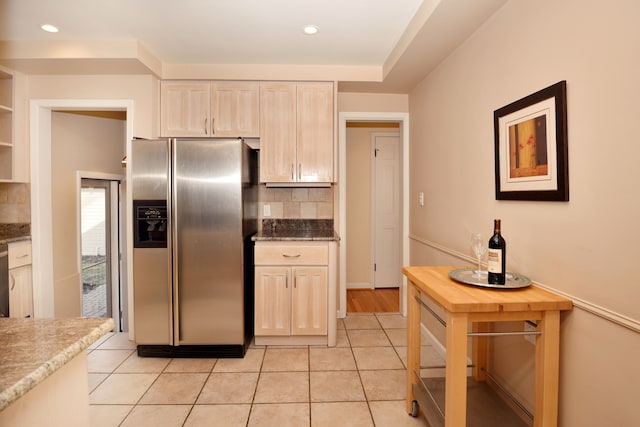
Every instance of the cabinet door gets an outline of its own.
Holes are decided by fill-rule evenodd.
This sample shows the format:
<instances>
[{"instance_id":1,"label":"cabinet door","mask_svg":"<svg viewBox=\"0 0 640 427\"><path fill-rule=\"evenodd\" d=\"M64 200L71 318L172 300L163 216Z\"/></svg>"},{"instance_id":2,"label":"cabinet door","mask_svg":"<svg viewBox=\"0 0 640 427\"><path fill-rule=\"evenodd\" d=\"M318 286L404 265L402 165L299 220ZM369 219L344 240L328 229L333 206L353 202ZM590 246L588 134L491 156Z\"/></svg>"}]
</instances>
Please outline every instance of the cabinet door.
<instances>
[{"instance_id":1,"label":"cabinet door","mask_svg":"<svg viewBox=\"0 0 640 427\"><path fill-rule=\"evenodd\" d=\"M33 318L32 278L32 269L30 264L22 267L14 268L9 270L9 309L10 317L23 318Z\"/></svg>"},{"instance_id":2,"label":"cabinet door","mask_svg":"<svg viewBox=\"0 0 640 427\"><path fill-rule=\"evenodd\" d=\"M333 182L334 137L333 108L333 83L309 83L297 85L297 182Z\"/></svg>"},{"instance_id":3,"label":"cabinet door","mask_svg":"<svg viewBox=\"0 0 640 427\"><path fill-rule=\"evenodd\" d=\"M327 292L328 288L327 275L327 267L293 267L294 285L292 299L292 335L327 335Z\"/></svg>"},{"instance_id":4,"label":"cabinet door","mask_svg":"<svg viewBox=\"0 0 640 427\"><path fill-rule=\"evenodd\" d=\"M212 101L211 110L212 115L211 119L212 131L212 136L223 137L259 137L259 83L231 82L216 82L211 85L211 97Z\"/></svg>"},{"instance_id":5,"label":"cabinet door","mask_svg":"<svg viewBox=\"0 0 640 427\"><path fill-rule=\"evenodd\" d=\"M262 83L260 89L260 182L296 182L296 85L288 83Z\"/></svg>"},{"instance_id":6,"label":"cabinet door","mask_svg":"<svg viewBox=\"0 0 640 427\"><path fill-rule=\"evenodd\" d=\"M290 281L290 268L286 267L255 267L255 336L268 335L290 335L291 298Z\"/></svg>"},{"instance_id":7,"label":"cabinet door","mask_svg":"<svg viewBox=\"0 0 640 427\"><path fill-rule=\"evenodd\" d=\"M161 82L161 136L170 137L197 137L210 136L210 85L206 83L191 83Z\"/></svg>"}]
</instances>

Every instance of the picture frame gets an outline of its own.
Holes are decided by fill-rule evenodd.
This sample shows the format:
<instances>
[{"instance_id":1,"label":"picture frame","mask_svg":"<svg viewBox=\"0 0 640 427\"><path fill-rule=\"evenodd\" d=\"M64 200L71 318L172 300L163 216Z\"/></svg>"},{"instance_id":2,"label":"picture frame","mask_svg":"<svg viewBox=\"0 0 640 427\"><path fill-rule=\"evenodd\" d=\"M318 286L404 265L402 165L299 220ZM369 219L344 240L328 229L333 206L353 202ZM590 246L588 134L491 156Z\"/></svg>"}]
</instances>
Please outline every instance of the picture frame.
<instances>
[{"instance_id":1,"label":"picture frame","mask_svg":"<svg viewBox=\"0 0 640 427\"><path fill-rule=\"evenodd\" d=\"M566 81L561 81L494 111L495 163L495 184L496 200L569 201L567 126Z\"/></svg>"}]
</instances>

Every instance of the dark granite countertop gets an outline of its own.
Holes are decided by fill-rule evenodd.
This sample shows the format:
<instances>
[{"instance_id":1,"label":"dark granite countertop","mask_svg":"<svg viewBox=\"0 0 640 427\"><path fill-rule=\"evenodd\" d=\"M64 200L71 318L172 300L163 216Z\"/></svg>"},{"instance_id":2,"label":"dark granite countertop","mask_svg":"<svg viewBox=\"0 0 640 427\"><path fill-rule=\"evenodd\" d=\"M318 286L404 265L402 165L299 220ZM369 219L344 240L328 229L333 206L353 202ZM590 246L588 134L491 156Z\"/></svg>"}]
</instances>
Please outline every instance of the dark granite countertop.
<instances>
[{"instance_id":1,"label":"dark granite countertop","mask_svg":"<svg viewBox=\"0 0 640 427\"><path fill-rule=\"evenodd\" d=\"M251 239L255 241L274 241L297 240L328 241L336 241L340 238L334 230L333 224L333 220L301 219L263 219L262 224L262 229Z\"/></svg>"},{"instance_id":2,"label":"dark granite countertop","mask_svg":"<svg viewBox=\"0 0 640 427\"><path fill-rule=\"evenodd\" d=\"M30 224L28 223L0 223L0 244L10 243L15 241L26 240L30 239L31 235Z\"/></svg>"}]
</instances>

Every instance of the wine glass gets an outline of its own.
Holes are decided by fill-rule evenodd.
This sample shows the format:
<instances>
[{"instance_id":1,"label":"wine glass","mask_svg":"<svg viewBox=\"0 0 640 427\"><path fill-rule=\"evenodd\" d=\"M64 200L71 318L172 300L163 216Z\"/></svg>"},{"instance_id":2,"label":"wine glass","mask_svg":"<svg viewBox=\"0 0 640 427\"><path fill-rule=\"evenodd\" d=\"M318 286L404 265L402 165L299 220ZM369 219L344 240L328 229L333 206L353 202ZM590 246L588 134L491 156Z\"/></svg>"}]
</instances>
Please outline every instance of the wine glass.
<instances>
[{"instance_id":1,"label":"wine glass","mask_svg":"<svg viewBox=\"0 0 640 427\"><path fill-rule=\"evenodd\" d=\"M487 243L484 239L481 233L472 233L471 238L471 246L474 253L476 257L478 265L478 269L473 273L473 278L481 278L482 276L481 262L487 250Z\"/></svg>"}]
</instances>

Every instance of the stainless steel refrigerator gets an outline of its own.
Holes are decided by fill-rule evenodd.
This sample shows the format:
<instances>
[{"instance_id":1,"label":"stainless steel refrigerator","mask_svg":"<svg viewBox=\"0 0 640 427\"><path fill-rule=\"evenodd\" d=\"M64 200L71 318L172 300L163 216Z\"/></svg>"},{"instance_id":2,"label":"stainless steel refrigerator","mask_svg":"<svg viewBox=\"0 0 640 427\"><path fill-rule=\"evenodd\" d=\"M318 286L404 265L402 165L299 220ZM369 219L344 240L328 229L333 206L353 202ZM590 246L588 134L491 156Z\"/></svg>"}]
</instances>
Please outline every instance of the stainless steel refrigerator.
<instances>
[{"instance_id":1,"label":"stainless steel refrigerator","mask_svg":"<svg viewBox=\"0 0 640 427\"><path fill-rule=\"evenodd\" d=\"M130 165L132 182L134 246L133 250L134 328L139 356L186 357L243 357L253 334L253 258L251 236L257 231L257 153L240 139L181 139L147 140L132 140Z\"/></svg>"}]
</instances>

